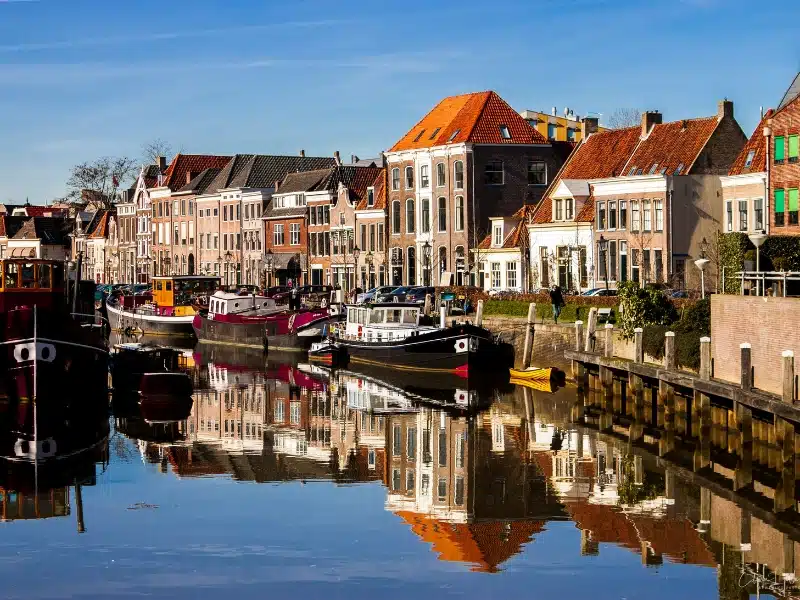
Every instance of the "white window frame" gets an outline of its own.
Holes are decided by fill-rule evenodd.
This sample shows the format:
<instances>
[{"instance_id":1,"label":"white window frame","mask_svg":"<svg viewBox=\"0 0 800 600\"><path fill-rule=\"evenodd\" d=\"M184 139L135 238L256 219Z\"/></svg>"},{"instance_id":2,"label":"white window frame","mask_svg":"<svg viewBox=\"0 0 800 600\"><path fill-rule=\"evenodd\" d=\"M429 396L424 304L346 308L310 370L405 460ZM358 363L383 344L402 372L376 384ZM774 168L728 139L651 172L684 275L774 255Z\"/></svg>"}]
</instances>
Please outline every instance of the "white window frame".
<instances>
[{"instance_id":1,"label":"white window frame","mask_svg":"<svg viewBox=\"0 0 800 600\"><path fill-rule=\"evenodd\" d=\"M296 245L300 245L300 223L290 223L290 245L294 246Z\"/></svg>"}]
</instances>

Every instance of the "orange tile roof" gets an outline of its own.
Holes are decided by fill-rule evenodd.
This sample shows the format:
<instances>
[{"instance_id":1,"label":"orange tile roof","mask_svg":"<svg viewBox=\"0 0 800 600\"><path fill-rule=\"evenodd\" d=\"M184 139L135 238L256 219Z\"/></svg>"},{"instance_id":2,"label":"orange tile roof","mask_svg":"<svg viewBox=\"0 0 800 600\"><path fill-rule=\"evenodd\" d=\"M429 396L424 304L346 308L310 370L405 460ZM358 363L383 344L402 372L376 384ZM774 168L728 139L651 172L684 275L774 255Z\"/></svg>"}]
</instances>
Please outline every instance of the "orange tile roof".
<instances>
[{"instance_id":1,"label":"orange tile roof","mask_svg":"<svg viewBox=\"0 0 800 600\"><path fill-rule=\"evenodd\" d=\"M713 117L675 121L654 126L649 134L636 149L624 167L625 172L620 175L628 175L633 167L636 167L635 175L647 175L655 168L655 173L661 173L665 168L668 175L678 174L683 175L687 174L720 122L717 116ZM680 173L675 172L680 167Z\"/></svg>"},{"instance_id":2,"label":"orange tile roof","mask_svg":"<svg viewBox=\"0 0 800 600\"><path fill-rule=\"evenodd\" d=\"M374 203L372 207L368 207L366 194L363 195L355 209L358 210L382 210L386 208L386 169L381 167L379 172L371 184L374 189Z\"/></svg>"},{"instance_id":3,"label":"orange tile roof","mask_svg":"<svg viewBox=\"0 0 800 600\"><path fill-rule=\"evenodd\" d=\"M111 211L105 210L98 220L97 219L96 224L88 236L90 238L94 238L94 239L107 237L108 233L108 227L110 212Z\"/></svg>"},{"instance_id":4,"label":"orange tile roof","mask_svg":"<svg viewBox=\"0 0 800 600\"><path fill-rule=\"evenodd\" d=\"M503 144L548 144L547 140L500 97L494 91L487 91L448 97L442 100L390 149L391 152L440 146L450 143ZM510 137L505 139L500 130L501 125L507 126Z\"/></svg>"},{"instance_id":5,"label":"orange tile roof","mask_svg":"<svg viewBox=\"0 0 800 600\"><path fill-rule=\"evenodd\" d=\"M187 184L187 172L192 174L192 178L205 170L211 168L221 169L225 167L232 157L228 156L206 155L196 155L182 154L178 153L167 168L164 174L164 185L170 188L173 192L178 190Z\"/></svg>"},{"instance_id":6,"label":"orange tile roof","mask_svg":"<svg viewBox=\"0 0 800 600\"><path fill-rule=\"evenodd\" d=\"M768 109L751 136L736 159L733 163L729 171L729 175L737 175L749 173L756 173L765 171L766 167L766 139L763 134L763 130L766 125L767 120L773 116L774 110ZM753 156L750 167L745 167L747 158L752 150Z\"/></svg>"},{"instance_id":7,"label":"orange tile roof","mask_svg":"<svg viewBox=\"0 0 800 600\"><path fill-rule=\"evenodd\" d=\"M517 210L511 218L519 219L520 221L509 234L505 239L501 249L511 249L520 247L521 239L526 230L525 226L529 219L535 213L536 205L524 204L521 208ZM480 249L491 249L491 233L481 241L478 247Z\"/></svg>"}]
</instances>

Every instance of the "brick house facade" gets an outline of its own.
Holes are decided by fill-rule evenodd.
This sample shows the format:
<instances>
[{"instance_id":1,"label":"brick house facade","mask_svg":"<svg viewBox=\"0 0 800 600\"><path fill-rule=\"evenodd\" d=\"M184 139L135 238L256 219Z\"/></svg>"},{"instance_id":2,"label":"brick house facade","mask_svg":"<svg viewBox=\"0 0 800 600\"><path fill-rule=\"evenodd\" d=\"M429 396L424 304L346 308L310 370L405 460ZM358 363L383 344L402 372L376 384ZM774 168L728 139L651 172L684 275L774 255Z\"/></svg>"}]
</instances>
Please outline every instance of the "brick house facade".
<instances>
[{"instance_id":1,"label":"brick house facade","mask_svg":"<svg viewBox=\"0 0 800 600\"><path fill-rule=\"evenodd\" d=\"M800 201L800 129L800 74L798 74L774 112L767 119L766 127L769 161L767 171L771 201L770 206L770 233L777 235L800 235L800 222L797 217Z\"/></svg>"}]
</instances>

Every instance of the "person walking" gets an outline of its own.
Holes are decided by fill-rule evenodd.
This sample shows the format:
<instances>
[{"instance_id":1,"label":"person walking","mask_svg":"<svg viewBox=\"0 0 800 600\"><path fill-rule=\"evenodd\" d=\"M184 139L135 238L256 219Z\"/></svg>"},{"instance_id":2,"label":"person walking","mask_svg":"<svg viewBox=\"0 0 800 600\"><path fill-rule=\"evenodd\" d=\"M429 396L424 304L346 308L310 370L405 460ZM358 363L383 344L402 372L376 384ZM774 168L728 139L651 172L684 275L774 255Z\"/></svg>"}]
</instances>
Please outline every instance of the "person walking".
<instances>
[{"instance_id":1,"label":"person walking","mask_svg":"<svg viewBox=\"0 0 800 600\"><path fill-rule=\"evenodd\" d=\"M558 285L554 285L550 291L550 295L554 320L555 323L558 323L558 319L560 315L562 308L565 304L561 290Z\"/></svg>"}]
</instances>

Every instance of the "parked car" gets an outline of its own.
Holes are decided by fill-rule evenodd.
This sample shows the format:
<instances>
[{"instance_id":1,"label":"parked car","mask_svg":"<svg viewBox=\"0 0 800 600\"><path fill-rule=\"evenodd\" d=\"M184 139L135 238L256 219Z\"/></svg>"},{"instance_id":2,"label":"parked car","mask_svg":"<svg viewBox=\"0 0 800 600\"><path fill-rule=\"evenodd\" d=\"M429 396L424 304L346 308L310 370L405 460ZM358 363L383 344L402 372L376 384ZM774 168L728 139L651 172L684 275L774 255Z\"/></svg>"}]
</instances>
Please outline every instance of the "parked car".
<instances>
[{"instance_id":1,"label":"parked car","mask_svg":"<svg viewBox=\"0 0 800 600\"><path fill-rule=\"evenodd\" d=\"M265 297L274 299L277 304L280 304L288 302L289 293L291 289L287 286L283 285L278 285L276 286L271 286L266 289L264 293Z\"/></svg>"},{"instance_id":2,"label":"parked car","mask_svg":"<svg viewBox=\"0 0 800 600\"><path fill-rule=\"evenodd\" d=\"M593 288L582 293L581 296L617 296L618 294L617 289Z\"/></svg>"},{"instance_id":3,"label":"parked car","mask_svg":"<svg viewBox=\"0 0 800 600\"><path fill-rule=\"evenodd\" d=\"M298 293L301 299L306 306L315 307L324 307L328 306L333 287L329 285L306 285L299 288ZM291 296L291 290L289 294Z\"/></svg>"},{"instance_id":4,"label":"parked car","mask_svg":"<svg viewBox=\"0 0 800 600\"><path fill-rule=\"evenodd\" d=\"M385 295L390 293L398 287L396 286L378 286L380 287L375 287L357 296L356 303L360 304L378 301L378 299Z\"/></svg>"},{"instance_id":5,"label":"parked car","mask_svg":"<svg viewBox=\"0 0 800 600\"><path fill-rule=\"evenodd\" d=\"M421 286L419 287L414 287L406 293L405 300L407 302L413 302L419 304L424 304L426 295L430 294L435 303L436 292L435 288L431 286Z\"/></svg>"},{"instance_id":6,"label":"parked car","mask_svg":"<svg viewBox=\"0 0 800 600\"><path fill-rule=\"evenodd\" d=\"M402 286L396 288L391 292L381 297L380 302L405 302L407 293L417 286Z\"/></svg>"}]
</instances>

